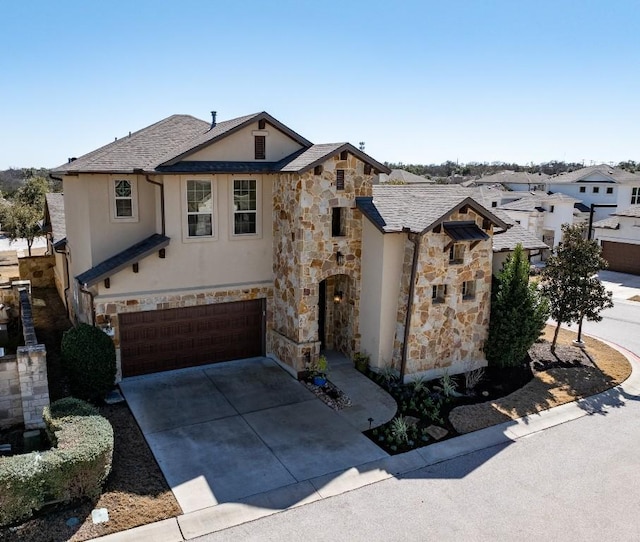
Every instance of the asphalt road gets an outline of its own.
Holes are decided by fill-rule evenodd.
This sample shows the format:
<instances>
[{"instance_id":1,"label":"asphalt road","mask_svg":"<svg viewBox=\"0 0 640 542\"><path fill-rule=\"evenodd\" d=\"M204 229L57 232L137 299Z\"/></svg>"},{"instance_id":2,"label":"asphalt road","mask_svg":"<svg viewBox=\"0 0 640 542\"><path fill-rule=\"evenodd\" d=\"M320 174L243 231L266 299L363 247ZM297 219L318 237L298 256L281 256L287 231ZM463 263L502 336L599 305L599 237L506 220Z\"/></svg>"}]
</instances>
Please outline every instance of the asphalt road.
<instances>
[{"instance_id":1,"label":"asphalt road","mask_svg":"<svg viewBox=\"0 0 640 542\"><path fill-rule=\"evenodd\" d=\"M604 414L595 414L537 433L511 444L494 447L356 490L201 538L208 541L298 541L454 541L573 541L640 540L640 400L627 396L623 405ZM630 302L619 296L613 309L606 311L602 323L585 323L583 331L619 344L640 354L640 303Z\"/></svg>"}]
</instances>

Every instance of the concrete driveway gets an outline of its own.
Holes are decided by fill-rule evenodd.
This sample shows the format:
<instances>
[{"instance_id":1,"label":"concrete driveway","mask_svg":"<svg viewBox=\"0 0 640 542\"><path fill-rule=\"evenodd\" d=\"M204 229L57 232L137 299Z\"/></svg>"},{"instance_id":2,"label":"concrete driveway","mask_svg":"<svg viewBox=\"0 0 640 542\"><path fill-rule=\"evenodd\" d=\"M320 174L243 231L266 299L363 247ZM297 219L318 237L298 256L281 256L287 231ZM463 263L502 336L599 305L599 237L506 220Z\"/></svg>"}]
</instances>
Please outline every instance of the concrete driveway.
<instances>
[{"instance_id":1,"label":"concrete driveway","mask_svg":"<svg viewBox=\"0 0 640 542\"><path fill-rule=\"evenodd\" d=\"M184 513L226 502L230 502L388 456L344 419L323 403L269 358L254 358L124 379L119 385L165 477Z\"/></svg>"}]
</instances>

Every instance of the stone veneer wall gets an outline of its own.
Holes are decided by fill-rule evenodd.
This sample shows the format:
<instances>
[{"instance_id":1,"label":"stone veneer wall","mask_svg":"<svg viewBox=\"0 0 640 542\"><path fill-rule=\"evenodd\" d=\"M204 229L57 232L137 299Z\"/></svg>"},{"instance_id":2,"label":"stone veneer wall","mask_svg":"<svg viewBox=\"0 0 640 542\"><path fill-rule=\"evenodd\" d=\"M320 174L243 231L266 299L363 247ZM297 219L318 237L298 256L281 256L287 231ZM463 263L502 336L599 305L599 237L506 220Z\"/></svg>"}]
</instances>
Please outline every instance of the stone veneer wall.
<instances>
[{"instance_id":1,"label":"stone veneer wall","mask_svg":"<svg viewBox=\"0 0 640 542\"><path fill-rule=\"evenodd\" d=\"M162 294L152 294L138 298L102 301L97 297L95 301L96 325L100 327L111 326L116 349L117 363L117 381L121 380L120 343L119 325L117 314L122 313L176 308L266 298L266 325L267 329L273 328L273 287L265 285L256 285L238 289L211 289L201 291L177 292ZM267 352L271 352L270 335L268 332L266 348Z\"/></svg>"},{"instance_id":2,"label":"stone veneer wall","mask_svg":"<svg viewBox=\"0 0 640 542\"><path fill-rule=\"evenodd\" d=\"M21 280L30 280L33 287L51 287L55 285L54 271L55 267L55 255L45 255L43 256L34 256L18 258L19 272Z\"/></svg>"},{"instance_id":3,"label":"stone veneer wall","mask_svg":"<svg viewBox=\"0 0 640 542\"><path fill-rule=\"evenodd\" d=\"M360 348L360 336L358 331L361 269L362 214L355 207L356 196L371 196L373 175L365 175L363 162L349 154L346 160L340 160L338 154L324 162L322 174L317 175L311 170L303 174L283 174L278 177L274 185L274 319L271 342L274 355L297 371L304 370L306 361L316 359L320 351L320 339L318 335L319 286L322 281L337 275L344 295L342 303L334 307L332 286L336 283L328 281L326 293L327 300L326 315L327 344L350 356ZM346 207L345 236L332 238L332 207ZM338 192L335 181L337 168L345 170L345 188ZM338 265L337 252L342 252L344 262ZM340 333L334 338L334 331L338 328Z\"/></svg>"},{"instance_id":4,"label":"stone veneer wall","mask_svg":"<svg viewBox=\"0 0 640 542\"><path fill-rule=\"evenodd\" d=\"M460 264L450 264L448 251L443 250L451 240L445 233L429 232L422 237L408 342L406 375L420 374L428 378L439 376L446 371L453 374L486 365L486 359L482 350L488 333L492 272L492 239L481 241L470 251L470 242L465 242L464 262ZM405 320L414 244L406 239L403 276L397 316L396 335L394 343L393 364L396 368L400 367L405 325ZM432 303L432 285L447 284L447 294L444 303ZM476 293L474 299L462 300L462 282L476 280ZM455 213L446 220L475 220L478 226L482 227L482 218L470 210L466 214Z\"/></svg>"},{"instance_id":5,"label":"stone veneer wall","mask_svg":"<svg viewBox=\"0 0 640 542\"><path fill-rule=\"evenodd\" d=\"M17 358L14 354L0 358L0 428L8 427L12 425L16 425L23 422L22 402L21 397Z\"/></svg>"}]
</instances>

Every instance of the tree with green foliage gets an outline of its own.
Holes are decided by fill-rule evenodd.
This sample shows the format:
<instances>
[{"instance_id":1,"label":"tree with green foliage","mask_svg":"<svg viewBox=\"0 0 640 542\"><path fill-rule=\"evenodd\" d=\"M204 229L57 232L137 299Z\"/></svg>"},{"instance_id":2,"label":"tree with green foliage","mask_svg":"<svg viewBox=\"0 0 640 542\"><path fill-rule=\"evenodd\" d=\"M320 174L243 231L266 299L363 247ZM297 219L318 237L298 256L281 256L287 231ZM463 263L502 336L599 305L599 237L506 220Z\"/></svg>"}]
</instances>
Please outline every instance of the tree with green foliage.
<instances>
[{"instance_id":1,"label":"tree with green foliage","mask_svg":"<svg viewBox=\"0 0 640 542\"><path fill-rule=\"evenodd\" d=\"M601 249L597 242L587 239L585 225L575 225L563 224L562 229L563 237L554 253L547 261L543 272L542 291L549 300L552 318L558 322L550 350L555 351L559 331L562 323L578 323L581 331L582 322L585 317L590 321L602 321L601 310L613 307L612 292L606 290L597 275L598 271L609 266L601 256Z\"/></svg>"},{"instance_id":2,"label":"tree with green foliage","mask_svg":"<svg viewBox=\"0 0 640 542\"><path fill-rule=\"evenodd\" d=\"M2 218L2 227L12 242L22 238L26 239L29 256L31 256L32 246L35 238L44 235L39 222L43 219L45 196L50 187L48 180L44 177L34 176L28 179L23 187L16 192L13 204L3 205L0 214Z\"/></svg>"},{"instance_id":3,"label":"tree with green foliage","mask_svg":"<svg viewBox=\"0 0 640 542\"><path fill-rule=\"evenodd\" d=\"M529 263L522 246L518 244L512 254L507 258L497 278L493 291L488 339L484 349L489 365L503 368L516 367L522 364L530 347L539 337L549 315L549 306L547 300L540 295L535 284L529 283Z\"/></svg>"}]
</instances>

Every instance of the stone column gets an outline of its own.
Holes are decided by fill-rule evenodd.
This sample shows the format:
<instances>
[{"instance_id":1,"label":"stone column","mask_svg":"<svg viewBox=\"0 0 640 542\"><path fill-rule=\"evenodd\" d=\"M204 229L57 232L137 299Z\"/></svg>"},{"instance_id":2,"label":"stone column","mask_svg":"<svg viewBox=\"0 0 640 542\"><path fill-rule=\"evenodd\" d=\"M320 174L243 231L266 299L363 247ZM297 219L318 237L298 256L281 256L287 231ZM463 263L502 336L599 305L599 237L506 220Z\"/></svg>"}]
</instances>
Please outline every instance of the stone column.
<instances>
[{"instance_id":1,"label":"stone column","mask_svg":"<svg viewBox=\"0 0 640 542\"><path fill-rule=\"evenodd\" d=\"M18 347L17 355L19 382L22 400L22 406L25 429L35 429L44 427L42 415L43 408L49 404L49 396L47 375L46 352L44 344Z\"/></svg>"}]
</instances>

